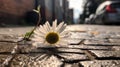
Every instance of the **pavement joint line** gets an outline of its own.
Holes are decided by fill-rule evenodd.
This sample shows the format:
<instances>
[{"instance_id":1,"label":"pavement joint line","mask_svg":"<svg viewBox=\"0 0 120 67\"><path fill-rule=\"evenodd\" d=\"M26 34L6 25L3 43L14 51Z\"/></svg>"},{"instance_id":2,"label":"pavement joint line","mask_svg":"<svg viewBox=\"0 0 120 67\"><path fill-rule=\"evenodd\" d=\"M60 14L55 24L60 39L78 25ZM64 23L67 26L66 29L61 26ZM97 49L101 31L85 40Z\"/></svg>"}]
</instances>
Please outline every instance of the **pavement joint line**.
<instances>
[{"instance_id":1,"label":"pavement joint line","mask_svg":"<svg viewBox=\"0 0 120 67\"><path fill-rule=\"evenodd\" d=\"M2 66L9 67L11 62L16 56L16 54L13 55L9 56L8 56L4 62L3 61Z\"/></svg>"},{"instance_id":2,"label":"pavement joint line","mask_svg":"<svg viewBox=\"0 0 120 67\"><path fill-rule=\"evenodd\" d=\"M0 40L0 42L5 42L12 43L16 43L18 42L6 40Z\"/></svg>"},{"instance_id":3,"label":"pavement joint line","mask_svg":"<svg viewBox=\"0 0 120 67\"><path fill-rule=\"evenodd\" d=\"M95 49L89 48L85 48L77 47L79 48L75 47L77 48L71 47L56 47L59 48L63 48L70 49L74 49L87 50L108 50L106 51L110 50L112 49L97 49L99 48ZM38 49L48 49L49 47L48 48L46 47L47 48L43 47L38 47Z\"/></svg>"},{"instance_id":4,"label":"pavement joint line","mask_svg":"<svg viewBox=\"0 0 120 67\"><path fill-rule=\"evenodd\" d=\"M107 51L111 49L97 49L87 48L78 48L81 50L100 50L100 51L102 50ZM112 51L113 50L111 50L111 51Z\"/></svg>"},{"instance_id":5,"label":"pavement joint line","mask_svg":"<svg viewBox=\"0 0 120 67\"><path fill-rule=\"evenodd\" d=\"M120 60L120 57L98 57L95 59L100 60Z\"/></svg>"},{"instance_id":6,"label":"pavement joint line","mask_svg":"<svg viewBox=\"0 0 120 67\"><path fill-rule=\"evenodd\" d=\"M82 39L80 42L76 43L77 44L72 43L69 45L77 45L84 44L84 43L86 39Z\"/></svg>"},{"instance_id":7,"label":"pavement joint line","mask_svg":"<svg viewBox=\"0 0 120 67\"><path fill-rule=\"evenodd\" d=\"M17 44L10 53L12 54L6 58L6 60L2 63L3 64L1 65L6 67L7 65L7 67L10 66L11 61L16 57L16 54L18 50L17 48L18 48Z\"/></svg>"},{"instance_id":8,"label":"pavement joint line","mask_svg":"<svg viewBox=\"0 0 120 67\"><path fill-rule=\"evenodd\" d=\"M87 55L90 60L95 60L97 57L95 54L87 50L84 51L86 55Z\"/></svg>"},{"instance_id":9,"label":"pavement joint line","mask_svg":"<svg viewBox=\"0 0 120 67\"><path fill-rule=\"evenodd\" d=\"M115 45L111 44L112 45L102 44L86 44L84 45L91 46L120 46L120 45L116 45L115 43Z\"/></svg>"},{"instance_id":10,"label":"pavement joint line","mask_svg":"<svg viewBox=\"0 0 120 67\"><path fill-rule=\"evenodd\" d=\"M80 63L79 63L79 67L85 67Z\"/></svg>"},{"instance_id":11,"label":"pavement joint line","mask_svg":"<svg viewBox=\"0 0 120 67\"><path fill-rule=\"evenodd\" d=\"M103 38L98 38L90 37L88 38L69 38L70 40L74 39L72 40L94 40L98 41L99 40L104 40L102 39L107 40L108 43L110 38L111 39L110 37L109 39ZM112 38L115 39L117 38ZM120 39L119 37L118 39Z\"/></svg>"},{"instance_id":12,"label":"pavement joint line","mask_svg":"<svg viewBox=\"0 0 120 67\"><path fill-rule=\"evenodd\" d=\"M15 54L44 54L46 52L42 51L44 52L21 52ZM73 52L57 52L60 53L70 53L73 54L71 53L76 54L85 54L85 53ZM5 55L12 55L11 52L0 52L0 54Z\"/></svg>"},{"instance_id":13,"label":"pavement joint line","mask_svg":"<svg viewBox=\"0 0 120 67\"><path fill-rule=\"evenodd\" d=\"M83 61L90 61L90 59L86 59L76 60L69 60L65 59L65 60L61 62L65 63L69 63L72 64L73 63L77 63Z\"/></svg>"}]
</instances>

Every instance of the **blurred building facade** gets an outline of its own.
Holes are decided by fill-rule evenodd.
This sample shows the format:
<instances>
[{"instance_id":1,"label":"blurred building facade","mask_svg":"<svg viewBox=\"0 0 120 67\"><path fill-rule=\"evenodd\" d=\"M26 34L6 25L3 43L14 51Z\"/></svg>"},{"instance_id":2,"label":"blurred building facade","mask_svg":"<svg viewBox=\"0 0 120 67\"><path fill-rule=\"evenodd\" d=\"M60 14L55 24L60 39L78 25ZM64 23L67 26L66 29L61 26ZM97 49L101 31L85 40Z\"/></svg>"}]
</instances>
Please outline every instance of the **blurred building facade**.
<instances>
[{"instance_id":1,"label":"blurred building facade","mask_svg":"<svg viewBox=\"0 0 120 67\"><path fill-rule=\"evenodd\" d=\"M67 20L68 24L74 24L74 22L73 19L74 21L73 16L73 9L69 9L68 11Z\"/></svg>"},{"instance_id":2,"label":"blurred building facade","mask_svg":"<svg viewBox=\"0 0 120 67\"><path fill-rule=\"evenodd\" d=\"M69 18L67 17L71 17L73 20L73 10L70 10L69 7L69 1L67 0L28 0L30 1L26 0L13 0L15 1L11 0L13 1L9 0L0 0L0 24L1 22L5 23L3 22L7 22L9 21L5 21L4 17L5 18L10 20L12 20L14 21L9 23L11 23L16 22L14 23L19 23L16 21L18 21L22 18L23 18L26 12L31 11L34 9L36 9L39 4L40 6L41 22L44 23L46 21L52 22L53 21L56 19L58 20L58 22L64 21L68 23Z\"/></svg>"},{"instance_id":3,"label":"blurred building facade","mask_svg":"<svg viewBox=\"0 0 120 67\"><path fill-rule=\"evenodd\" d=\"M33 9L34 7L34 0L29 0L29 2L25 2L28 0L0 0L0 21L1 25L3 23L11 23L9 24L14 23L18 23L20 18L24 16L23 15L27 12L25 11L29 11Z\"/></svg>"},{"instance_id":4,"label":"blurred building facade","mask_svg":"<svg viewBox=\"0 0 120 67\"><path fill-rule=\"evenodd\" d=\"M37 6L40 5L41 7L41 18L42 22L49 21L51 22L55 20L56 19L59 21L57 22L65 21L67 24L69 19L68 18L69 15L72 16L71 18L73 19L73 12L71 12L71 9L69 12L69 1L67 0L36 0L37 2ZM70 12L69 14L67 13Z\"/></svg>"}]
</instances>

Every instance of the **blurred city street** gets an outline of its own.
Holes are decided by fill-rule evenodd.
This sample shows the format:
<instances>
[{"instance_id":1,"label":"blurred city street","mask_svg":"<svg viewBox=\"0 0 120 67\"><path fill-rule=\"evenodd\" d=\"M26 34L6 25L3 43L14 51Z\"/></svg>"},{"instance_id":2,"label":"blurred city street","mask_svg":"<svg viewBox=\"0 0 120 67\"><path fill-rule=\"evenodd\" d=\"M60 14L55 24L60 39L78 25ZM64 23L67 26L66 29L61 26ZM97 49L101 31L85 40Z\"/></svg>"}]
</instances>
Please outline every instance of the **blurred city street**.
<instances>
[{"instance_id":1,"label":"blurred city street","mask_svg":"<svg viewBox=\"0 0 120 67\"><path fill-rule=\"evenodd\" d=\"M77 24L75 25L67 25L69 26L65 29L72 30L76 31L75 30L79 31L83 30L84 31L99 31L112 32L120 32L119 28L120 30L120 28L119 24L118 26L114 25L89 25L85 24L87 25L83 24ZM0 34L18 34L16 35L20 34L18 35L25 34L27 32L31 31L34 27L35 26L22 26L24 27L20 26L16 27L12 26L14 27L1 27L0 30Z\"/></svg>"},{"instance_id":2,"label":"blurred city street","mask_svg":"<svg viewBox=\"0 0 120 67\"><path fill-rule=\"evenodd\" d=\"M4 28L0 28L0 65L7 65L11 67L49 67L120 67L120 26L114 26L96 25L67 25L69 26L65 29L70 32L71 35L70 35L68 40L69 42L68 46L58 48L59 52L51 53L45 52L40 50L40 47L39 49L35 49L28 52L25 51L28 49L30 49L29 46L23 49L22 50L22 51L15 54L16 55L11 54L11 52L17 44L16 42L18 39L20 37L27 32L33 29L33 27L14 27ZM44 49L43 47L42 49ZM53 50L54 52L54 49ZM9 59L10 58L12 59ZM5 64L6 63L8 64Z\"/></svg>"},{"instance_id":3,"label":"blurred city street","mask_svg":"<svg viewBox=\"0 0 120 67\"><path fill-rule=\"evenodd\" d=\"M0 67L120 67L120 24L120 12L120 0L28 0L0 0ZM33 26L39 26L41 27L36 30L36 27ZM65 32L63 32L63 31L65 27L66 27ZM52 29L52 32L48 31ZM66 26L68 23L67 28ZM45 22L48 21L48 23ZM51 24L52 28L50 26ZM56 25L59 24L58 26Z\"/></svg>"}]
</instances>

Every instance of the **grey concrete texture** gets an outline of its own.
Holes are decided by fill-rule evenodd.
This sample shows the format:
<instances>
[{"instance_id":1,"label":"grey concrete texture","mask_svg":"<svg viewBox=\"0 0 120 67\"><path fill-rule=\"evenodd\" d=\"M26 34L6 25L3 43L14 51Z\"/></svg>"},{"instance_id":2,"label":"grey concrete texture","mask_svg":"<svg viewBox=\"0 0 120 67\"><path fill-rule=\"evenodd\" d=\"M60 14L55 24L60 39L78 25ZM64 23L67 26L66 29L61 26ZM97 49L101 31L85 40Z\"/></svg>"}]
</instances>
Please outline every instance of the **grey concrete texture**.
<instances>
[{"instance_id":1,"label":"grey concrete texture","mask_svg":"<svg viewBox=\"0 0 120 67\"><path fill-rule=\"evenodd\" d=\"M0 28L0 66L3 67L120 67L120 26L114 26L96 25L67 25L69 26L65 29L68 31L69 31L70 35L68 39L69 44L67 46L55 47L43 47L37 48L31 47L29 42L22 42L18 44L17 42L23 35L24 34L34 28L32 27L17 27L11 28L13 27L7 28ZM17 51L16 53L12 52L15 50ZM16 49L15 48L17 44L18 48Z\"/></svg>"}]
</instances>

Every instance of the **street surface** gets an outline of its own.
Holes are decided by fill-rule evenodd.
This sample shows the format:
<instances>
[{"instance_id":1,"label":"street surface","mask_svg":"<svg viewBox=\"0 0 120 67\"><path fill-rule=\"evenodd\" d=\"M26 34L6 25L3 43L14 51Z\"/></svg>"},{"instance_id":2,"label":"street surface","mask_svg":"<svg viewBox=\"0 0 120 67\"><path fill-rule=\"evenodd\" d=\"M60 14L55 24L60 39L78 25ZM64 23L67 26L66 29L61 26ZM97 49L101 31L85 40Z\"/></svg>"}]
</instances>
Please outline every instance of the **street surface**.
<instances>
[{"instance_id":1,"label":"street surface","mask_svg":"<svg viewBox=\"0 0 120 67\"><path fill-rule=\"evenodd\" d=\"M16 45L18 44L15 42L27 32L34 28L32 27L17 27L11 28L13 27L5 28L0 28L0 63L1 67L7 67L5 66L14 67L120 67L120 26L114 26L96 25L70 25L65 29L70 32L70 36L68 40L69 43L68 46L61 47L55 48L51 47L47 48L41 48L43 47L36 49L32 49L32 47L25 42L25 43L21 45L26 47L19 47L23 49L18 49L16 50L20 50L15 54L10 53L14 50Z\"/></svg>"}]
</instances>

